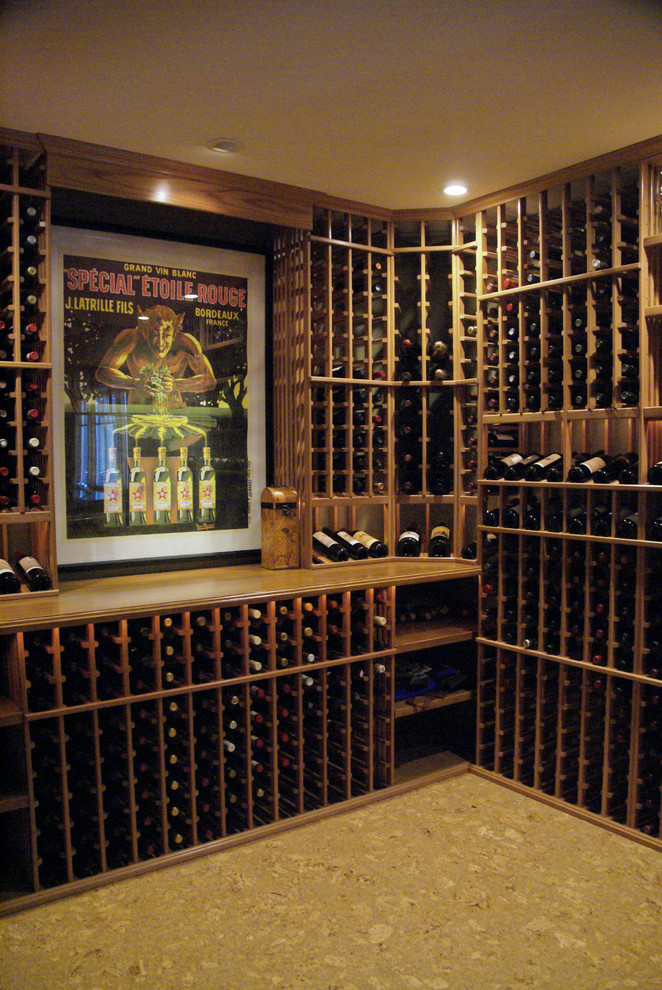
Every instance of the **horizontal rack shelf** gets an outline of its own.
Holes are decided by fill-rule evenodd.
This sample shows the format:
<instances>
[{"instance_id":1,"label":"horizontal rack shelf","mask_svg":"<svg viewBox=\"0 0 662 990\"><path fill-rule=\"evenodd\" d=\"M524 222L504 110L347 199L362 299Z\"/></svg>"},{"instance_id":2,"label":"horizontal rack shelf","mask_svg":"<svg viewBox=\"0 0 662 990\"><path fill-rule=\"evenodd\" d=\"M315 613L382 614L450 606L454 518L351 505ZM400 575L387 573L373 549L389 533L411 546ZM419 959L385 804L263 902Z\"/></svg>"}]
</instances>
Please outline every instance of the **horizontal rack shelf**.
<instances>
[{"instance_id":1,"label":"horizontal rack shelf","mask_svg":"<svg viewBox=\"0 0 662 990\"><path fill-rule=\"evenodd\" d=\"M19 707L10 698L0 698L0 728L16 725L22 723L23 715Z\"/></svg>"},{"instance_id":2,"label":"horizontal rack shelf","mask_svg":"<svg viewBox=\"0 0 662 990\"><path fill-rule=\"evenodd\" d=\"M394 718L399 718L472 700L474 694L468 690L460 690L452 692L432 692L394 702Z\"/></svg>"},{"instance_id":3,"label":"horizontal rack shelf","mask_svg":"<svg viewBox=\"0 0 662 990\"><path fill-rule=\"evenodd\" d=\"M19 793L8 793L6 794L0 793L0 814L27 809L29 806L29 799L27 794Z\"/></svg>"},{"instance_id":4,"label":"horizontal rack shelf","mask_svg":"<svg viewBox=\"0 0 662 990\"><path fill-rule=\"evenodd\" d=\"M178 686L171 688L125 695L107 699L86 702L75 705L67 705L21 714L19 719L34 722L61 716L77 715L96 710L111 709L141 703L145 704L160 699L168 699L214 691L238 688L246 684L259 684L279 678L285 678L305 674L311 675L323 670L368 662L388 660L393 656L393 650L384 650L366 654L351 655L296 667L255 672L234 677Z\"/></svg>"},{"instance_id":5,"label":"horizontal rack shelf","mask_svg":"<svg viewBox=\"0 0 662 990\"><path fill-rule=\"evenodd\" d=\"M491 526L479 523L478 530L484 532L497 532L501 534L510 535L522 533L531 536L549 537L555 540L566 540L592 542L597 542L608 544L638 546L654 549L662 549L662 542L642 539L629 539L618 537L593 535L588 533L579 534L539 529L527 529L519 527L512 528L501 526Z\"/></svg>"},{"instance_id":6,"label":"horizontal rack shelf","mask_svg":"<svg viewBox=\"0 0 662 990\"><path fill-rule=\"evenodd\" d=\"M535 658L590 671L596 676L611 676L651 686L660 689L660 680L634 671L626 671L604 665L599 665L558 654L550 654L543 651L487 638L477 634L476 639L477 644L499 649L505 652L514 653L531 658Z\"/></svg>"},{"instance_id":7,"label":"horizontal rack shelf","mask_svg":"<svg viewBox=\"0 0 662 990\"><path fill-rule=\"evenodd\" d=\"M608 419L636 419L639 414L639 407L632 407L579 409L538 412L508 413L483 413L483 424L490 425L495 425L544 422L560 422L565 419L572 420L604 420L606 415Z\"/></svg>"},{"instance_id":8,"label":"horizontal rack shelf","mask_svg":"<svg viewBox=\"0 0 662 990\"><path fill-rule=\"evenodd\" d=\"M602 483L597 483L592 480L584 482L563 482L515 480L477 478L477 484L488 487L510 487L545 488L561 490L570 489L581 490L632 491L636 492L657 491L662 491L662 485L651 485L647 483L637 484L622 484L617 481Z\"/></svg>"},{"instance_id":9,"label":"horizontal rack shelf","mask_svg":"<svg viewBox=\"0 0 662 990\"><path fill-rule=\"evenodd\" d=\"M405 630L396 629L394 647L396 654L400 654L436 646L472 640L476 632L476 624L471 622L461 623L438 623L412 622L406 624Z\"/></svg>"},{"instance_id":10,"label":"horizontal rack shelf","mask_svg":"<svg viewBox=\"0 0 662 990\"><path fill-rule=\"evenodd\" d=\"M493 301L505 297L509 297L524 293L534 292L550 288L555 289L602 277L616 276L626 274L638 274L641 266L636 262L630 264L562 277L501 290L497 292L478 294L477 301Z\"/></svg>"}]
</instances>

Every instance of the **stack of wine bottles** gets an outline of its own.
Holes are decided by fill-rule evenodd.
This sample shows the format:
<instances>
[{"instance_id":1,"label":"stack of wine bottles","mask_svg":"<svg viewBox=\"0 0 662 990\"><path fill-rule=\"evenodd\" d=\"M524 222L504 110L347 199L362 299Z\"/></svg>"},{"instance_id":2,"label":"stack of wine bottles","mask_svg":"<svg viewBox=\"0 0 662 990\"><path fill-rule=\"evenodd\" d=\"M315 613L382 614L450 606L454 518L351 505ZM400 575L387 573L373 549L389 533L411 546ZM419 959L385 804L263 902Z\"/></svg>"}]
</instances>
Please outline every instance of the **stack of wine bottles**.
<instances>
[{"instance_id":1,"label":"stack of wine bottles","mask_svg":"<svg viewBox=\"0 0 662 990\"><path fill-rule=\"evenodd\" d=\"M453 399L450 390L440 390L436 395L416 389L400 389L396 417L398 488L401 494L408 495L428 494L438 496L452 493L453 487L454 448L453 433Z\"/></svg>"},{"instance_id":2,"label":"stack of wine bottles","mask_svg":"<svg viewBox=\"0 0 662 990\"><path fill-rule=\"evenodd\" d=\"M317 386L314 390L314 399L312 407L312 450L313 488L315 496L369 495L382 495L386 489L388 412L384 389L338 383L332 386ZM356 378L363 374L363 368L356 368L353 373ZM334 375L345 370L340 366L334 366Z\"/></svg>"},{"instance_id":3,"label":"stack of wine bottles","mask_svg":"<svg viewBox=\"0 0 662 990\"><path fill-rule=\"evenodd\" d=\"M392 761L391 740L392 656L391 599L387 589L368 588L328 595L117 620L22 633L19 637L20 658L25 665L26 705L31 752L30 764L39 886L55 886L207 842L372 791L390 783Z\"/></svg>"},{"instance_id":4,"label":"stack of wine bottles","mask_svg":"<svg viewBox=\"0 0 662 990\"><path fill-rule=\"evenodd\" d=\"M6 165L6 186L0 206L0 333L0 446L0 524L3 536L3 559L0 563L0 595L19 594L23 589L51 591L55 560L51 517L52 497L49 430L51 385L50 352L46 314L48 277L47 230L49 203L45 183L45 164L43 156L37 148L2 147L0 156ZM31 557L37 560L27 576L16 561ZM42 576L37 578L37 566Z\"/></svg>"},{"instance_id":5,"label":"stack of wine bottles","mask_svg":"<svg viewBox=\"0 0 662 990\"><path fill-rule=\"evenodd\" d=\"M572 409L633 407L639 404L639 373L638 276L627 267L638 262L637 188L627 188L610 197L575 199L565 211L546 205L546 215L520 213L519 220L509 218L509 204L486 211L484 229L485 297L483 316L484 409L488 414L557 411L564 407L564 387ZM564 281L570 276L585 273L593 277L574 282ZM531 289L514 295L508 290L527 287Z\"/></svg>"},{"instance_id":6,"label":"stack of wine bottles","mask_svg":"<svg viewBox=\"0 0 662 990\"><path fill-rule=\"evenodd\" d=\"M656 491L635 484L639 469L635 452L611 457L601 452L593 455L577 455L567 475L568 486L562 489L527 485L520 482L535 481L544 470L546 482L562 481L561 455L513 454L490 460L485 472L486 492L482 521L484 526L583 535L631 540L662 541L662 506ZM656 464L649 470L649 477L656 478L659 468ZM517 475L523 475L517 484Z\"/></svg>"},{"instance_id":7,"label":"stack of wine bottles","mask_svg":"<svg viewBox=\"0 0 662 990\"><path fill-rule=\"evenodd\" d=\"M632 746L633 713L632 696L638 689L629 681L597 671L537 659L502 648L485 649L479 671L479 738L480 764L506 777L624 825L634 819L637 828L659 832L660 809L659 760L655 754L650 761L644 748ZM653 769L644 783L642 771L636 772L637 757L642 765ZM647 816L640 815L639 806L645 797L650 803ZM638 783L630 796L629 779Z\"/></svg>"},{"instance_id":8,"label":"stack of wine bottles","mask_svg":"<svg viewBox=\"0 0 662 990\"><path fill-rule=\"evenodd\" d=\"M480 635L486 639L617 670L643 672L641 653L642 642L637 631L637 548L629 544L614 545L582 539L548 537L544 538L488 533L483 546L484 578L481 597Z\"/></svg>"}]
</instances>

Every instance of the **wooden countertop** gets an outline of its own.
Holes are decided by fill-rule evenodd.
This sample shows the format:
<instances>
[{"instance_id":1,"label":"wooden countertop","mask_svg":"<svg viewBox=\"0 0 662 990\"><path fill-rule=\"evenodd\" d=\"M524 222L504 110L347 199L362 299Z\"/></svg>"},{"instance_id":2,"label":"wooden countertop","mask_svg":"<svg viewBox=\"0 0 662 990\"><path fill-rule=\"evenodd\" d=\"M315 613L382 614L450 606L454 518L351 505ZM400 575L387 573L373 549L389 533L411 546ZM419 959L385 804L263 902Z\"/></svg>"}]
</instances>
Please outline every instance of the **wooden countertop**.
<instances>
[{"instance_id":1,"label":"wooden countertop","mask_svg":"<svg viewBox=\"0 0 662 990\"><path fill-rule=\"evenodd\" d=\"M408 585L477 576L480 570L474 561L418 558L342 564L311 569L269 570L255 564L72 581L61 583L58 595L32 598L29 594L0 603L0 631L6 633L53 626L79 624L119 615L126 617L196 608L202 609L224 604L322 594L329 590L340 592L375 586Z\"/></svg>"}]
</instances>

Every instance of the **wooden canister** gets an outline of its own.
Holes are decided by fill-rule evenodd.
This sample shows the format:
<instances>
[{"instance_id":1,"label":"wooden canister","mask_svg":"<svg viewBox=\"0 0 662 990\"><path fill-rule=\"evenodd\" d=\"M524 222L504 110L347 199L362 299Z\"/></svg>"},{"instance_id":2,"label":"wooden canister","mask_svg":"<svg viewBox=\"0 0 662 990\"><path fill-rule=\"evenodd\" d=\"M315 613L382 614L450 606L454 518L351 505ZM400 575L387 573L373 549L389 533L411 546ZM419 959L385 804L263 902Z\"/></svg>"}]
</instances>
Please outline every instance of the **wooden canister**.
<instances>
[{"instance_id":1,"label":"wooden canister","mask_svg":"<svg viewBox=\"0 0 662 990\"><path fill-rule=\"evenodd\" d=\"M263 567L271 569L298 568L300 560L298 494L293 488L285 487L281 488L265 488L261 495L261 515L262 529L261 562Z\"/></svg>"}]
</instances>

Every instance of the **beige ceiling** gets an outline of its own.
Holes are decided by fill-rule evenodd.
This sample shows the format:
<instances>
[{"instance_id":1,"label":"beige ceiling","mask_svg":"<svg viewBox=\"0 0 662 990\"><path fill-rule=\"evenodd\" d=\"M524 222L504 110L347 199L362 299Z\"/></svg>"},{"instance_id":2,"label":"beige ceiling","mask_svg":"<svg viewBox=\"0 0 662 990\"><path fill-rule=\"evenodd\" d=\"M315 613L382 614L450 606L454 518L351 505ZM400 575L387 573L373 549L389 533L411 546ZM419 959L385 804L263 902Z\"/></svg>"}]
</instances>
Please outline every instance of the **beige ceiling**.
<instances>
[{"instance_id":1,"label":"beige ceiling","mask_svg":"<svg viewBox=\"0 0 662 990\"><path fill-rule=\"evenodd\" d=\"M446 206L453 202L440 191L449 179L463 178L470 188L466 200L662 133L662 0L469 0L456 4L434 0L69 0L4 0L0 14L0 126L66 137L293 184L338 196L394 208ZM238 154L221 156L210 151L207 143L220 137L236 138L243 146Z\"/></svg>"}]
</instances>

